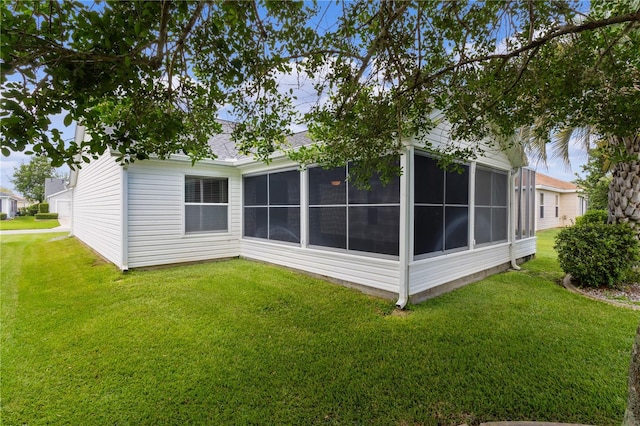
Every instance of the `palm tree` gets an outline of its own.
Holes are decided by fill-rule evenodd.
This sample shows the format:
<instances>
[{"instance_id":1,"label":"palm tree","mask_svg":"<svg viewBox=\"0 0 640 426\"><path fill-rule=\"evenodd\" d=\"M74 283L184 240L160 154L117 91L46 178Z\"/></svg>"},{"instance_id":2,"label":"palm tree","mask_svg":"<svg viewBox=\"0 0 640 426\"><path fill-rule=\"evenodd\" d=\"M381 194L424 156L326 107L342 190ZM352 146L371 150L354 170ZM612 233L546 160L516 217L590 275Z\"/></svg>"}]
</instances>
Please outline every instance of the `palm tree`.
<instances>
[{"instance_id":1,"label":"palm tree","mask_svg":"<svg viewBox=\"0 0 640 426\"><path fill-rule=\"evenodd\" d=\"M519 135L531 159L545 163L549 157L549 150L552 158L558 158L569 166L569 148L572 140L576 140L576 145L589 152L593 138L599 137L606 151L608 160L605 164L612 175L612 180L609 187L608 198L608 205L609 223L628 223L635 232L640 241L640 128L635 136L600 135L595 127L589 126L581 128L566 128L554 134L550 141L538 135L534 128L521 130Z\"/></svg>"}]
</instances>

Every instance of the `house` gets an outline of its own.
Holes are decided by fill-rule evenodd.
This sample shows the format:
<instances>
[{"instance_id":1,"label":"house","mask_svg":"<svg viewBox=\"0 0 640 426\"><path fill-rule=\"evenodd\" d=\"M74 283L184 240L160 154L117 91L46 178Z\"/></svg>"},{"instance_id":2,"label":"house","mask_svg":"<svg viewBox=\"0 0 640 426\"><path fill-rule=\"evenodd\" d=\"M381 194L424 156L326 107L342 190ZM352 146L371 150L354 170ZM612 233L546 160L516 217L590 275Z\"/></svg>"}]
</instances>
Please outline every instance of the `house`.
<instances>
[{"instance_id":1,"label":"house","mask_svg":"<svg viewBox=\"0 0 640 426\"><path fill-rule=\"evenodd\" d=\"M439 169L434 158L419 149L415 140L404 140L404 149L398 160L404 173L384 187L374 175L370 191L359 190L346 180L349 165L328 170L317 167L301 168L283 155L275 155L268 165L238 154L229 137L233 123L222 122L225 131L209 142L219 157L192 165L186 156L176 155L168 160L149 159L120 167L109 152L78 170L72 170L69 185L72 190L72 234L123 270L148 266L240 257L272 263L321 276L372 294L397 299L397 305L403 308L408 301L417 302L511 267L535 254L534 214L535 172L525 168L523 151L513 148L505 152L488 148L483 157L461 165L462 173ZM436 145L448 142L450 127L443 122L429 134L429 141ZM289 138L293 146L311 143L304 132ZM84 131L80 126L76 132L77 143L84 138Z\"/></svg>"},{"instance_id":2,"label":"house","mask_svg":"<svg viewBox=\"0 0 640 426\"><path fill-rule=\"evenodd\" d=\"M18 209L18 202L20 198L14 194L7 192L0 192L0 212L6 214L6 219L11 219L15 217L17 213Z\"/></svg>"},{"instance_id":3,"label":"house","mask_svg":"<svg viewBox=\"0 0 640 426\"><path fill-rule=\"evenodd\" d=\"M45 190L44 195L45 199L51 195L60 192L64 191L66 188L66 183L64 179L60 178L45 178Z\"/></svg>"},{"instance_id":4,"label":"house","mask_svg":"<svg viewBox=\"0 0 640 426\"><path fill-rule=\"evenodd\" d=\"M536 230L541 230L572 225L577 217L585 213L587 205L586 201L579 189L574 183L563 181L540 173L536 173Z\"/></svg>"},{"instance_id":5,"label":"house","mask_svg":"<svg viewBox=\"0 0 640 426\"><path fill-rule=\"evenodd\" d=\"M18 211L23 208L25 208L35 203L22 197L18 195L14 194L13 193L14 196L17 200L17 207Z\"/></svg>"},{"instance_id":6,"label":"house","mask_svg":"<svg viewBox=\"0 0 640 426\"><path fill-rule=\"evenodd\" d=\"M52 213L58 213L58 218L71 218L72 189L67 187L67 184L64 179L58 178L45 178L45 199L48 204L49 202L49 211Z\"/></svg>"}]
</instances>

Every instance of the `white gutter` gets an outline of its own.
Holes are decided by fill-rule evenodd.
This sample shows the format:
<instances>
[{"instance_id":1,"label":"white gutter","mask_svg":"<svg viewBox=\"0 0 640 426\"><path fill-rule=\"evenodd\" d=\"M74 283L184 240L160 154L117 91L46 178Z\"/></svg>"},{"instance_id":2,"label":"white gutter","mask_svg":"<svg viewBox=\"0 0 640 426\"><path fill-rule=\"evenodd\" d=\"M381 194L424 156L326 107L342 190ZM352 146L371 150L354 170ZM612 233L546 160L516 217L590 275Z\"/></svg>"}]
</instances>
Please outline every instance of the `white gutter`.
<instances>
[{"instance_id":1,"label":"white gutter","mask_svg":"<svg viewBox=\"0 0 640 426\"><path fill-rule=\"evenodd\" d=\"M522 169L521 167L516 169L515 174L512 169L509 173L509 206L510 210L509 221L509 234L511 242L509 247L510 255L510 261L512 269L517 270L522 269L517 264L515 249L516 238L515 233L515 224L517 211L515 204L515 178L520 175Z\"/></svg>"},{"instance_id":2,"label":"white gutter","mask_svg":"<svg viewBox=\"0 0 640 426\"><path fill-rule=\"evenodd\" d=\"M413 148L410 142L405 143L404 152L400 157L400 164L402 171L400 178L400 219L399 229L400 233L399 238L399 269L398 300L395 305L399 309L404 309L409 301L410 291L409 263L412 257L411 243L413 234L412 229L411 195L413 192L411 187L413 180L412 176Z\"/></svg>"}]
</instances>

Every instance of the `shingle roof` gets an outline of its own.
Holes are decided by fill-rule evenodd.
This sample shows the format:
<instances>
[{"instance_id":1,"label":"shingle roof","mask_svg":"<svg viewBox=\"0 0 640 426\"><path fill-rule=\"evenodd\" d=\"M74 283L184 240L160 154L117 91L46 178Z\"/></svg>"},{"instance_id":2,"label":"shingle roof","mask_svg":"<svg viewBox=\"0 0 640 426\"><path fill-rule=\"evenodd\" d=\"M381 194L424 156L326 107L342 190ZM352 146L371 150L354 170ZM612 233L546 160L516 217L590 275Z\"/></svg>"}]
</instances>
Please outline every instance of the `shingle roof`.
<instances>
[{"instance_id":1,"label":"shingle roof","mask_svg":"<svg viewBox=\"0 0 640 426\"><path fill-rule=\"evenodd\" d=\"M576 190L579 188L573 183L569 182L558 179L536 172L536 186L539 185L562 190Z\"/></svg>"},{"instance_id":2,"label":"shingle roof","mask_svg":"<svg viewBox=\"0 0 640 426\"><path fill-rule=\"evenodd\" d=\"M222 126L222 133L211 136L208 142L209 145L220 160L235 160L249 157L238 152L235 144L231 139L231 134L234 128L235 124L234 122L219 119L218 121ZM288 137L288 141L292 147L298 147L310 144L312 143L307 131L303 131L294 134Z\"/></svg>"}]
</instances>

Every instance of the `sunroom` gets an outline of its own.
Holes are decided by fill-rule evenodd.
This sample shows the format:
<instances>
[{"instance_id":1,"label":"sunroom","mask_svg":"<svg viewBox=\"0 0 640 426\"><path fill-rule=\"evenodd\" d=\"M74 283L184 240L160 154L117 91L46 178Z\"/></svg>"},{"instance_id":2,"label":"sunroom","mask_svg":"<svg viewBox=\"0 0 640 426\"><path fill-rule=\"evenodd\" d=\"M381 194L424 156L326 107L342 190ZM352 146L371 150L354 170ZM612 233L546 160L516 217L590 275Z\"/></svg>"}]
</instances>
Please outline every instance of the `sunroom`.
<instances>
[{"instance_id":1,"label":"sunroom","mask_svg":"<svg viewBox=\"0 0 640 426\"><path fill-rule=\"evenodd\" d=\"M278 264L326 277L377 295L396 298L401 308L410 300L414 303L516 265L535 253L534 218L535 173L500 152L460 165L454 170L447 171L440 168L435 158L409 144L398 160L404 173L384 186L376 175L370 179L370 190L359 189L348 180L349 166L330 169L311 167L302 170L285 160L265 166L248 161L237 164L242 174L242 219L241 256Z\"/></svg>"}]
</instances>

